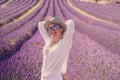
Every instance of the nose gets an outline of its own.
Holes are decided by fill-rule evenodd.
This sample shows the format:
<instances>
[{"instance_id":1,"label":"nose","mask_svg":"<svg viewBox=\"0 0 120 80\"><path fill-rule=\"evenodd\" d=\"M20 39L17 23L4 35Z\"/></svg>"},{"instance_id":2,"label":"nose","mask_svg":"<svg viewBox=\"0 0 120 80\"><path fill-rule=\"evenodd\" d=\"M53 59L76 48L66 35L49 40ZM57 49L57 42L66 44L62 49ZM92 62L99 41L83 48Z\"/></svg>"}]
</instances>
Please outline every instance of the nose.
<instances>
[{"instance_id":1,"label":"nose","mask_svg":"<svg viewBox=\"0 0 120 80\"><path fill-rule=\"evenodd\" d=\"M55 31L51 29L50 32L51 33L53 33Z\"/></svg>"}]
</instances>

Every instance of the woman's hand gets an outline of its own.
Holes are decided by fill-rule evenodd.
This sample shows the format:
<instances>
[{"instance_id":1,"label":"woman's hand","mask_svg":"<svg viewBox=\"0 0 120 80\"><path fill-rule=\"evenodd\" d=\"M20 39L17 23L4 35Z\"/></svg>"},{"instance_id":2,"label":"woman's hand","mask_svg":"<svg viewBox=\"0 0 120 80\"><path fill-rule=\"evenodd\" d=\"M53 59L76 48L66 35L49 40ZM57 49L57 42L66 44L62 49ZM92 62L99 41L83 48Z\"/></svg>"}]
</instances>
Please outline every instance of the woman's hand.
<instances>
[{"instance_id":1,"label":"woman's hand","mask_svg":"<svg viewBox=\"0 0 120 80\"><path fill-rule=\"evenodd\" d=\"M51 17L52 16L48 16L44 18L44 21L49 21Z\"/></svg>"}]
</instances>

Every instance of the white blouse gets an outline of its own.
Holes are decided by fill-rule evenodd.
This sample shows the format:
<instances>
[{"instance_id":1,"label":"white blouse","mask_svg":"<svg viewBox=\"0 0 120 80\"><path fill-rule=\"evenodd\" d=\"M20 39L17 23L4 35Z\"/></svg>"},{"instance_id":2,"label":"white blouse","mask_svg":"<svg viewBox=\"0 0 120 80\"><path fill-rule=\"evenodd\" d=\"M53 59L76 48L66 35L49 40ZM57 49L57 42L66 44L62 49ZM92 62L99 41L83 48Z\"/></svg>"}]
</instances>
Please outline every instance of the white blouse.
<instances>
[{"instance_id":1,"label":"white blouse","mask_svg":"<svg viewBox=\"0 0 120 80\"><path fill-rule=\"evenodd\" d=\"M73 20L68 20L65 22L66 28L66 32L64 34L62 39L54 45L51 47L50 48L50 44L52 40L52 39L47 32L44 27L44 23L47 21L42 21L38 23L38 30L40 31L41 35L44 39L45 41L45 45L43 49L43 56L44 54L43 61L43 66L41 72L42 70L42 75L43 77L47 77L55 74L60 73L64 74L65 73L67 68L67 64L69 53L69 51L72 45L72 38L74 30L74 24Z\"/></svg>"}]
</instances>

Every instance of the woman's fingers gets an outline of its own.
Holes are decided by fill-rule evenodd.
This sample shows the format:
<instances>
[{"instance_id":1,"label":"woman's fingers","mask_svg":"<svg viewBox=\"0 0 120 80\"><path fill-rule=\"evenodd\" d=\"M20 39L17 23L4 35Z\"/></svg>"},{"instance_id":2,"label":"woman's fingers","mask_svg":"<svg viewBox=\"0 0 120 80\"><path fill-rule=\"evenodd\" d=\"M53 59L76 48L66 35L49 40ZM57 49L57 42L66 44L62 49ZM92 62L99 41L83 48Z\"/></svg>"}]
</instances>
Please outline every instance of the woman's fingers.
<instances>
[{"instance_id":1,"label":"woman's fingers","mask_svg":"<svg viewBox=\"0 0 120 80\"><path fill-rule=\"evenodd\" d=\"M48 16L44 18L44 21L49 21L49 20L51 17L52 16Z\"/></svg>"}]
</instances>

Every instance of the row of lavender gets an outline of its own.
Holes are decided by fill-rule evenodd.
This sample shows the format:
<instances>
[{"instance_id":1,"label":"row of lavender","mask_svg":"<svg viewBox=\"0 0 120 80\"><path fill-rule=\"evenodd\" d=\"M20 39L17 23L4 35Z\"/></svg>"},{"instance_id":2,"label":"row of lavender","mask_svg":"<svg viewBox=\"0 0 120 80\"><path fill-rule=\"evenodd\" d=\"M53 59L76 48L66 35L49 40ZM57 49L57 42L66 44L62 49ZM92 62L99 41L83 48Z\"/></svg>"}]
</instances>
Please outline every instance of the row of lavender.
<instances>
[{"instance_id":1,"label":"row of lavender","mask_svg":"<svg viewBox=\"0 0 120 80\"><path fill-rule=\"evenodd\" d=\"M104 5L95 3L90 3L82 2L74 0L71 0L74 5L79 8L87 12L88 13L89 13L95 16L109 21L119 24L120 20L120 14L119 16L120 11L119 10L119 6L117 7L108 5Z\"/></svg>"},{"instance_id":2,"label":"row of lavender","mask_svg":"<svg viewBox=\"0 0 120 80\"><path fill-rule=\"evenodd\" d=\"M1 5L9 0L0 0L0 5Z\"/></svg>"},{"instance_id":3,"label":"row of lavender","mask_svg":"<svg viewBox=\"0 0 120 80\"><path fill-rule=\"evenodd\" d=\"M43 44L43 41L38 31L37 30L32 38L31 38L26 42L25 42L20 50L21 51L16 52L14 56L10 57L8 60L6 59L3 61L1 63L2 66L0 66L1 75L0 78L4 79L8 79L8 78L12 80L14 79L29 80L40 80L40 67L42 63L41 64L42 60L42 55L40 54L42 45L40 44ZM43 17L47 15L47 16L53 14L53 1L51 0L50 1L46 0L45 2L44 0L44 4L42 8L39 12L37 16L35 16L39 18L40 19L36 21L38 21L42 20ZM10 73L6 73L6 71L8 72ZM49 11L49 12L46 11L50 10ZM37 22L36 25L37 27ZM13 63L15 64L10 64ZM8 74L11 73L13 74ZM5 66L6 64L6 68ZM2 69L3 71L1 71ZM3 69L4 67L4 70Z\"/></svg>"},{"instance_id":4,"label":"row of lavender","mask_svg":"<svg viewBox=\"0 0 120 80\"><path fill-rule=\"evenodd\" d=\"M6 57L13 54L13 53L19 49L21 45L31 37L37 29L37 23L36 25L37 21L41 18L38 16L37 17L38 13L40 15L39 13L44 4L44 3L43 1L42 5L37 8L36 11L30 14L28 14L30 15L21 20L17 22L12 24L13 25L9 25L3 29L0 29L2 33L3 32L7 32L7 33L0 37L0 61ZM17 23L17 27L16 25ZM24 21L26 22L23 22Z\"/></svg>"},{"instance_id":5,"label":"row of lavender","mask_svg":"<svg viewBox=\"0 0 120 80\"><path fill-rule=\"evenodd\" d=\"M6 3L6 6L2 7L0 10L1 10L0 14L4 16L5 14L13 12L14 10L9 10L11 9L15 9L15 11L18 7L26 6L25 3L27 3L27 4L31 2L30 0L30 2L25 0L26 1L20 0L18 1L11 1L10 3L10 1ZM5 5L4 3L3 5Z\"/></svg>"},{"instance_id":6,"label":"row of lavender","mask_svg":"<svg viewBox=\"0 0 120 80\"><path fill-rule=\"evenodd\" d=\"M17 3L18 2L14 3L14 6L12 2L10 5L10 3L6 5L6 7L1 10L0 11L0 16L1 14L0 19L0 25L1 27L5 24L9 22L11 22L18 18L20 18L18 17L22 15L26 12L39 1L37 0L32 1L34 0L21 0ZM14 1L13 0L13 2L14 2Z\"/></svg>"},{"instance_id":7,"label":"row of lavender","mask_svg":"<svg viewBox=\"0 0 120 80\"><path fill-rule=\"evenodd\" d=\"M74 12L74 10L69 8L68 7L69 11L73 12L73 15L75 15L79 18L84 22L88 24L88 25L91 24L97 26L103 27L107 29L118 31L120 31L120 29L119 25L107 24L99 21L95 21L95 20L87 17L83 15L81 15L76 12ZM73 18L74 18L74 17L73 16ZM113 27L114 26L116 27Z\"/></svg>"},{"instance_id":8,"label":"row of lavender","mask_svg":"<svg viewBox=\"0 0 120 80\"><path fill-rule=\"evenodd\" d=\"M39 11L40 9L40 7L38 7L34 12L29 14L28 16L21 19L17 21L14 22L16 23L12 23L8 25L7 25L4 27L0 29L0 37L4 36L4 35L8 34L13 31L24 25L24 24L34 18Z\"/></svg>"},{"instance_id":9,"label":"row of lavender","mask_svg":"<svg viewBox=\"0 0 120 80\"><path fill-rule=\"evenodd\" d=\"M101 45L102 45L113 52L118 53L116 54L120 54L119 51L120 53L119 47L120 49L120 34L119 36L120 32L120 28L119 25L109 24L93 20L93 19L88 18L85 16L81 15L76 11L73 10L67 6L67 3L66 6L67 8L71 13L68 14L75 15L77 15L78 18L74 17L72 18L77 21L74 21L77 23L75 24L79 26L81 25L81 27L77 27L76 30L78 30L78 31L83 33L87 35L92 39L99 43ZM67 11L65 12L68 13ZM79 22L80 24L78 24Z\"/></svg>"},{"instance_id":10,"label":"row of lavender","mask_svg":"<svg viewBox=\"0 0 120 80\"><path fill-rule=\"evenodd\" d=\"M72 14L70 15L70 13L73 13L75 14L76 11L73 11L69 12L67 9L70 7L67 7L68 5L64 0L63 3L64 5L61 4L60 7L62 8L64 16L69 19L69 18L73 17L73 18L76 23L76 29L79 33L77 35L77 32L75 37L74 35L74 41L73 47L71 51L71 54L69 58L69 66L68 73L65 77L66 79L67 80L75 79L76 80L81 80L79 79L88 80L94 79L97 80L119 80L120 76L119 74L120 70L119 57L119 48L117 48L115 46L120 47L119 46L120 36L118 36L120 33L117 32L119 31L114 31L109 29L109 28L107 29L103 27L99 24L99 26L95 26L87 23L87 24L82 22L81 18L77 16L76 17ZM105 42L108 44L110 44L110 47L115 48L118 52L118 54L116 54L115 50L114 52L110 52L111 48L109 48L102 44ZM112 45L109 43L113 38L113 41L115 36L118 40L119 41L115 44L114 42ZM68 77L70 78L66 78L66 77L70 76ZM65 5L67 6L65 7L64 7ZM115 26L116 25L112 26L115 27ZM103 40L103 41L101 40L102 38ZM104 38L107 37L109 38ZM69 15L67 15L68 13ZM107 24L106 25L107 27ZM105 35L102 35L103 34ZM115 35L116 34L118 35Z\"/></svg>"},{"instance_id":11,"label":"row of lavender","mask_svg":"<svg viewBox=\"0 0 120 80\"><path fill-rule=\"evenodd\" d=\"M108 40L113 38L110 35L115 36L114 32L115 33L118 34L119 30L117 32L117 28L116 28L112 31L112 25L109 29L109 27L100 27L104 24L99 22L100 26L96 26L97 24L90 24L86 22L87 21L89 21L93 19L89 19L84 16L83 17L84 19L88 19L85 21L83 20L80 19L82 19L81 15L74 10L71 9L66 2L67 1L55 0L49 0L51 1L46 0L44 6L40 12L39 13L39 18L38 22L40 19L41 21L44 16L54 16L61 17L66 20L72 18L75 22L76 27L75 25L76 30L74 36L72 49L70 53L69 61L67 73L64 75L64 79L67 80L81 80L79 79L88 80L94 79L97 80L119 80L119 71L120 69L119 58L118 54L115 54L115 52L111 53L109 47L107 51L107 47L103 45L102 46L99 39L104 39L104 41L101 41L102 42L106 41L104 42L110 41ZM15 53L14 55L9 58L7 58L4 60L0 62L0 77L2 80L6 79L7 80L21 79L22 80L40 80L40 73L42 62L42 58L41 51L44 44L42 37L40 35L39 31L37 30L33 36L32 38L31 38L21 46L20 50ZM120 35L116 36L119 40L119 36ZM106 26L110 24L105 24ZM98 21L94 21L96 22L98 23ZM114 34L112 35L111 33L112 33ZM107 37L106 39L105 37L105 36ZM107 39L108 37L110 38L108 39ZM32 22L31 25L33 24ZM36 25L37 27L37 22ZM104 32L104 36L103 34Z\"/></svg>"},{"instance_id":12,"label":"row of lavender","mask_svg":"<svg viewBox=\"0 0 120 80\"><path fill-rule=\"evenodd\" d=\"M1 5L9 0L1 0L0 2L0 6Z\"/></svg>"}]
</instances>

